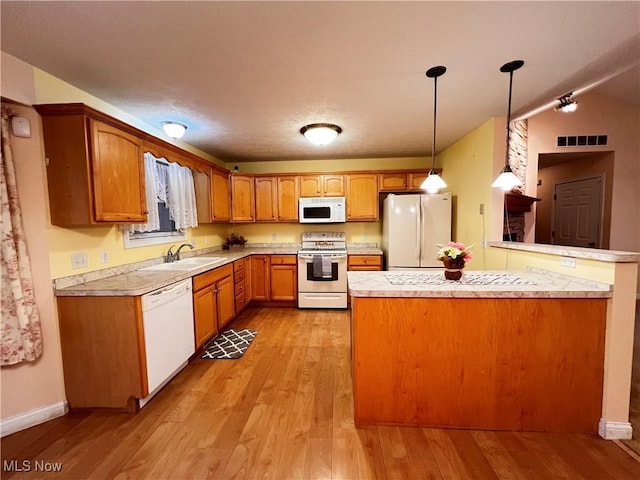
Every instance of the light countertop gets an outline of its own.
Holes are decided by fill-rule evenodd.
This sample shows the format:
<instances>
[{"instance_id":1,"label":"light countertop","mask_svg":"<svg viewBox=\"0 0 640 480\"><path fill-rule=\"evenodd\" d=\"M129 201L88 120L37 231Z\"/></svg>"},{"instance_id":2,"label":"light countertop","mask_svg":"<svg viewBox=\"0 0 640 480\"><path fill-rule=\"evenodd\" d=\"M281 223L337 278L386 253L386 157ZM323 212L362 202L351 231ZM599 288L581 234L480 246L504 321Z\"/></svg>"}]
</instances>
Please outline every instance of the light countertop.
<instances>
[{"instance_id":1,"label":"light countertop","mask_svg":"<svg viewBox=\"0 0 640 480\"><path fill-rule=\"evenodd\" d=\"M442 297L465 298L608 298L612 295L611 285L534 269L520 272L508 271L466 271L460 281L445 280L442 270L436 269L432 271L351 271L347 273L349 293L352 297L420 297L435 298Z\"/></svg>"},{"instance_id":2,"label":"light countertop","mask_svg":"<svg viewBox=\"0 0 640 480\"><path fill-rule=\"evenodd\" d=\"M189 278L212 269L221 267L252 254L275 255L296 255L300 244L259 244L250 247L227 250L213 250L203 254L198 252L194 255L189 252L184 252L183 258L195 257L224 257L223 261L210 265L191 270L174 270L168 271L139 269L163 262L163 259L155 259L93 272L55 280L55 296L135 296L142 295L184 279ZM381 250L368 244L354 244L348 246L348 254L382 255Z\"/></svg>"}]
</instances>

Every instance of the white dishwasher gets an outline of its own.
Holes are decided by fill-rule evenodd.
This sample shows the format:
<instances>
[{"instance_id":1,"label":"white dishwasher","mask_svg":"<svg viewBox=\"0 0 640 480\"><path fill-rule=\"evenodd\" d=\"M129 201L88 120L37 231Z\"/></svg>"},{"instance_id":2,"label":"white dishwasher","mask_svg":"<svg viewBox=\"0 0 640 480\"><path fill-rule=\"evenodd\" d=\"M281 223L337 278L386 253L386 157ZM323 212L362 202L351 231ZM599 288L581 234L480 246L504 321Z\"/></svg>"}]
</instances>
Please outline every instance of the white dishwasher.
<instances>
[{"instance_id":1,"label":"white dishwasher","mask_svg":"<svg viewBox=\"0 0 640 480\"><path fill-rule=\"evenodd\" d=\"M146 357L148 388L149 396L139 400L139 406L143 407L168 381L187 365L189 357L195 352L192 288L191 278L151 292L142 296L142 311Z\"/></svg>"}]
</instances>

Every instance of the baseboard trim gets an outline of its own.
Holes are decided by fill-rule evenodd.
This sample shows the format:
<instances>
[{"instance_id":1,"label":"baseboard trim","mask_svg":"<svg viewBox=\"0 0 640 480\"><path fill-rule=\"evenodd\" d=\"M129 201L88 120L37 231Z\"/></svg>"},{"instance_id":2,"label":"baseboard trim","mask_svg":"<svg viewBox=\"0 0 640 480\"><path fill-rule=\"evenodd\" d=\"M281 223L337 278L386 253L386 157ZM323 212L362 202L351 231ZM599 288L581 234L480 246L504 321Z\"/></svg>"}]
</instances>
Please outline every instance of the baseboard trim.
<instances>
[{"instance_id":1,"label":"baseboard trim","mask_svg":"<svg viewBox=\"0 0 640 480\"><path fill-rule=\"evenodd\" d=\"M65 415L68 411L68 405L66 400L64 400L36 409L4 419L0 420L0 436L3 437L45 422L52 419Z\"/></svg>"},{"instance_id":2,"label":"baseboard trim","mask_svg":"<svg viewBox=\"0 0 640 480\"><path fill-rule=\"evenodd\" d=\"M627 440L632 438L633 428L629 422L617 422L607 421L602 418L599 420L598 433L602 438L606 439Z\"/></svg>"}]
</instances>

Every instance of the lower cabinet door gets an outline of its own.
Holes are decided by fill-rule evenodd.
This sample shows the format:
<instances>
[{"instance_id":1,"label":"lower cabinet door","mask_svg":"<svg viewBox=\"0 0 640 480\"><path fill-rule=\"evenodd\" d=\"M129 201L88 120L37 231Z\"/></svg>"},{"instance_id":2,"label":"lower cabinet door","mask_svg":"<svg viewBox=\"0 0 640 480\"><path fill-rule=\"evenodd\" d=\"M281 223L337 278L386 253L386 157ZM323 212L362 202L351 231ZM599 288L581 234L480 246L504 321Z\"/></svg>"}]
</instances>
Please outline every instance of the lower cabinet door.
<instances>
[{"instance_id":1,"label":"lower cabinet door","mask_svg":"<svg viewBox=\"0 0 640 480\"><path fill-rule=\"evenodd\" d=\"M215 286L212 285L193 293L194 319L195 341L195 348L199 349L206 341L217 333L217 304L216 299Z\"/></svg>"},{"instance_id":2,"label":"lower cabinet door","mask_svg":"<svg viewBox=\"0 0 640 480\"><path fill-rule=\"evenodd\" d=\"M222 279L216 283L217 295L218 319L218 328L221 333L224 328L233 318L235 314L235 298L233 278L234 277L230 276Z\"/></svg>"}]
</instances>

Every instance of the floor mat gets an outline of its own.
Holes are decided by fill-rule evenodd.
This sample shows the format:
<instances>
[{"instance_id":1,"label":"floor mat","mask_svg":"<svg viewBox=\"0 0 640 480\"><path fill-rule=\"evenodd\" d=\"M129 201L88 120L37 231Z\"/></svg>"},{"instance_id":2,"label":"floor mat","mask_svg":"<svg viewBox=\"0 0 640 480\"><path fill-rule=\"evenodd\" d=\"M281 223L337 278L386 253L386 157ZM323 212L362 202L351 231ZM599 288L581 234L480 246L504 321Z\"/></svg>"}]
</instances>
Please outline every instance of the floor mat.
<instances>
[{"instance_id":1,"label":"floor mat","mask_svg":"<svg viewBox=\"0 0 640 480\"><path fill-rule=\"evenodd\" d=\"M246 329L237 331L230 328L224 332L213 340L205 349L202 358L207 359L236 359L241 357L251 344L258 332Z\"/></svg>"}]
</instances>

